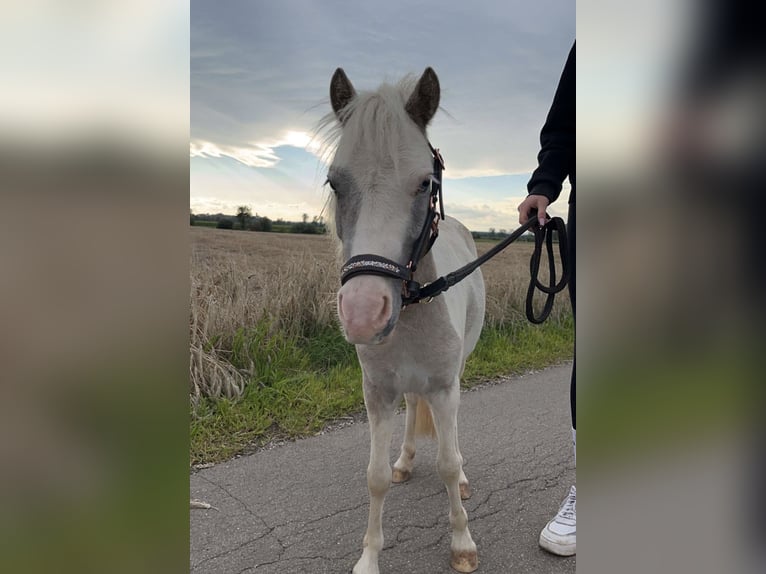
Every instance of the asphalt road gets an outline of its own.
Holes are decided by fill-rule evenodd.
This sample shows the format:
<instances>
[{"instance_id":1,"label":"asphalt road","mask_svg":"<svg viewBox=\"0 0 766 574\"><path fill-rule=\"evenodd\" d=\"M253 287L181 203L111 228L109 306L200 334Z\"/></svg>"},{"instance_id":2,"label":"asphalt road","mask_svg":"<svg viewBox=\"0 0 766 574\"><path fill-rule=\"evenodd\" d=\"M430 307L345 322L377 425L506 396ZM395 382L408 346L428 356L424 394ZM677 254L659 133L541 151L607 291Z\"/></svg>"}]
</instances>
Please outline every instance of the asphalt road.
<instances>
[{"instance_id":1,"label":"asphalt road","mask_svg":"<svg viewBox=\"0 0 766 574\"><path fill-rule=\"evenodd\" d=\"M201 470L190 477L190 496L212 504L216 509L190 509L190 571L195 574L296 574L349 573L360 555L367 516L366 468L369 454L369 426L363 422L290 443ZM537 546L539 531L555 513L576 477L571 445L568 390L571 363L463 392L459 420L460 444L473 494L464 504L469 518L469 526L479 551L479 574L552 574L576 572L576 559L552 556ZM414 474L408 483L393 486L387 495L383 517L385 545L380 558L381 574L453 573L449 565L450 532L446 491L435 470L436 444L419 438ZM391 464L398 456L405 418L401 413L391 450Z\"/></svg>"}]
</instances>

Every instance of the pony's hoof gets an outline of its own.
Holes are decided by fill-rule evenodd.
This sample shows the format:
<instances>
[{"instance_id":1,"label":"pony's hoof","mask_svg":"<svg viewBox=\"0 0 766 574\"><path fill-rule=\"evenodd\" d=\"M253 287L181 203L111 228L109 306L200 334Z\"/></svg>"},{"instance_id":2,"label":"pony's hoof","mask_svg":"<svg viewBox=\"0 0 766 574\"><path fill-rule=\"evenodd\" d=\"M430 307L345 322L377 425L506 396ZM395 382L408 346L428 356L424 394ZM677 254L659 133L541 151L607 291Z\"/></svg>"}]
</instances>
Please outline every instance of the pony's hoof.
<instances>
[{"instance_id":1,"label":"pony's hoof","mask_svg":"<svg viewBox=\"0 0 766 574\"><path fill-rule=\"evenodd\" d=\"M478 567L478 555L476 550L471 551L451 552L451 567L455 570L462 573L467 573L474 572Z\"/></svg>"},{"instance_id":2,"label":"pony's hoof","mask_svg":"<svg viewBox=\"0 0 766 574\"><path fill-rule=\"evenodd\" d=\"M394 468L392 474L392 483L402 483L408 481L412 475L411 471L406 470L402 470Z\"/></svg>"},{"instance_id":3,"label":"pony's hoof","mask_svg":"<svg viewBox=\"0 0 766 574\"><path fill-rule=\"evenodd\" d=\"M459 488L460 496L462 500L466 500L470 498L472 494L472 491L469 483L468 482L464 483L460 483Z\"/></svg>"}]
</instances>

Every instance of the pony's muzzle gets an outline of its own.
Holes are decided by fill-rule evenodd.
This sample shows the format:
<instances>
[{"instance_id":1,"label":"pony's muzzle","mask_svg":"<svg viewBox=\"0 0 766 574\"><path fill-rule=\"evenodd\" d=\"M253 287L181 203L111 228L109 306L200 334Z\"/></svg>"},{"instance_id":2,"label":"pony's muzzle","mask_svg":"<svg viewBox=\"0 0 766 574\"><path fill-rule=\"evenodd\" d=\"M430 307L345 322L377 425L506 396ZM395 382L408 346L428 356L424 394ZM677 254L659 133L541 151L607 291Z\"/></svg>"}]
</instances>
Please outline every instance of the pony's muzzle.
<instances>
[{"instance_id":1,"label":"pony's muzzle","mask_svg":"<svg viewBox=\"0 0 766 574\"><path fill-rule=\"evenodd\" d=\"M358 276L351 279L343 285L338 293L338 312L345 336L349 343L367 345L381 343L393 329L398 318L399 303L394 301L393 293L390 280L375 276Z\"/></svg>"}]
</instances>

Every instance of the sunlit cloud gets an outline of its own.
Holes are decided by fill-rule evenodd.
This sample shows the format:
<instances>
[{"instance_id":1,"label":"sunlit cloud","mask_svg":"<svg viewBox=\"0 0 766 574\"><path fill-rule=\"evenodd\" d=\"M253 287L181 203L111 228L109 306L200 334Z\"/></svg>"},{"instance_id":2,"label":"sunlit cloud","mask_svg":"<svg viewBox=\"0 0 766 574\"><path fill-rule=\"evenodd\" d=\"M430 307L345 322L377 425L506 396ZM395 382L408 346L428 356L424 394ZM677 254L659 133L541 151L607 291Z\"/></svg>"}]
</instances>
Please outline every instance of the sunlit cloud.
<instances>
[{"instance_id":1,"label":"sunlit cloud","mask_svg":"<svg viewBox=\"0 0 766 574\"><path fill-rule=\"evenodd\" d=\"M218 144L209 141L195 140L190 141L190 157L213 158L229 157L249 167L268 168L276 166L281 159L274 149L286 145L298 148L305 149L315 154L318 154L318 144L312 140L311 135L305 132L297 131L286 131L280 139L264 142L253 143L245 146Z\"/></svg>"},{"instance_id":2,"label":"sunlit cloud","mask_svg":"<svg viewBox=\"0 0 766 574\"><path fill-rule=\"evenodd\" d=\"M216 158L227 157L231 158L245 165L252 167L272 167L278 163L279 159L274 153L271 147L256 144L252 147L242 147L228 146L205 141L192 141L190 144L190 157Z\"/></svg>"}]
</instances>

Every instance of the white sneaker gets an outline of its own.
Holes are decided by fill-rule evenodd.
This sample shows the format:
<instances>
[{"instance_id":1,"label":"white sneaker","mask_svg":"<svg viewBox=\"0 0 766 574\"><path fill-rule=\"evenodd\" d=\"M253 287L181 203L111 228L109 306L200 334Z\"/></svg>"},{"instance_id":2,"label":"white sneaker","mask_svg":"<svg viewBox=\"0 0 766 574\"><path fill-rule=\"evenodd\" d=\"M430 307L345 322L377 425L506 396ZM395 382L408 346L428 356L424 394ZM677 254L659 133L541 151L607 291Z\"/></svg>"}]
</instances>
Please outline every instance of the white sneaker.
<instances>
[{"instance_id":1,"label":"white sneaker","mask_svg":"<svg viewBox=\"0 0 766 574\"><path fill-rule=\"evenodd\" d=\"M539 540L539 545L544 549L554 554L562 556L571 556L576 554L576 486L572 486L568 495L563 501L557 514L545 527L541 532Z\"/></svg>"}]
</instances>

